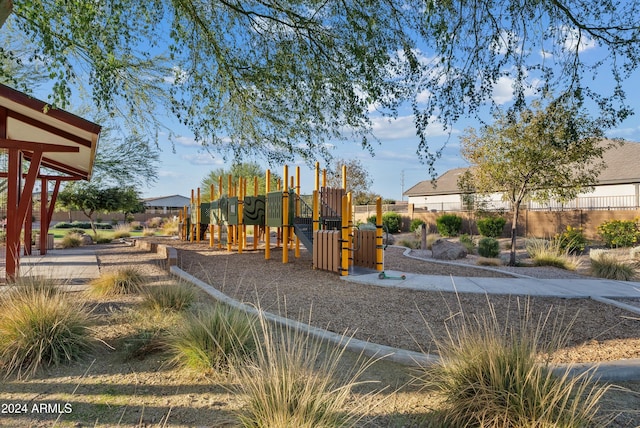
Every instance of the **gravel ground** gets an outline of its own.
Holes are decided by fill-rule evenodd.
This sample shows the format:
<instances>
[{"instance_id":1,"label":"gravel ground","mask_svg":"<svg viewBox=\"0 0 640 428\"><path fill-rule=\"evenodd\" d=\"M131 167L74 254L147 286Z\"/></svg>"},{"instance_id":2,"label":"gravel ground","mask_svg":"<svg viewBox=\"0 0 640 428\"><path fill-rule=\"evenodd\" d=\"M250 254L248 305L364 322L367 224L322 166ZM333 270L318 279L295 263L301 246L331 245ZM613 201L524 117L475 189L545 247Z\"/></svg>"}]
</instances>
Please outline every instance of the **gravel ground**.
<instances>
[{"instance_id":1,"label":"gravel ground","mask_svg":"<svg viewBox=\"0 0 640 428\"><path fill-rule=\"evenodd\" d=\"M165 244L173 246L178 250L179 265L182 269L207 282L237 300L257 305L268 311L286 315L335 332L352 334L357 338L395 347L419 351L436 352L436 341L446 336L448 328L455 328L463 317L495 317L498 325L516 327L527 316L535 322L546 320L546 331L559 328L567 333L567 346L554 354L555 362L590 362L640 357L640 321L631 312L587 299L527 298L499 295L490 296L390 289L343 282L336 274L312 269L310 256L303 249L301 258L295 259L290 253L290 264L281 264L281 249L272 249L271 260L265 260L263 251L249 251L239 254L210 248L205 243L187 243L175 240L163 240ZM464 276L510 276L506 273L475 269L471 266L449 265L408 258L402 255L404 249L389 247L385 253L385 268L412 273ZM538 268L528 273L554 278L558 269Z\"/></svg>"}]
</instances>

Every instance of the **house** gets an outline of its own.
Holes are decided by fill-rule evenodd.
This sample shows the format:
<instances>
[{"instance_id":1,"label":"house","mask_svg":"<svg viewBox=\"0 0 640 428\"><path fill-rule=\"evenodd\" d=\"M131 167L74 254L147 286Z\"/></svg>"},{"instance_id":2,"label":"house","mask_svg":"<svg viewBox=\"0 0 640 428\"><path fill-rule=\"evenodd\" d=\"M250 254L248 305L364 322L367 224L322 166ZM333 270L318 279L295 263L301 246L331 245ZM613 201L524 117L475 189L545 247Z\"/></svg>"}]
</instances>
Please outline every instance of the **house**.
<instances>
[{"instance_id":1,"label":"house","mask_svg":"<svg viewBox=\"0 0 640 428\"><path fill-rule=\"evenodd\" d=\"M190 199L191 198L179 195L166 196L143 199L146 209L146 214L155 214L163 216L172 215L178 215L179 211L185 207L190 205Z\"/></svg>"},{"instance_id":2,"label":"house","mask_svg":"<svg viewBox=\"0 0 640 428\"><path fill-rule=\"evenodd\" d=\"M598 179L598 183L592 192L579 194L574 200L566 202L551 200L544 203L529 202L525 208L532 210L555 210L578 209L588 210L627 209L638 209L640 205L640 143L634 142L625 142L620 145L606 151L603 158L608 167L602 171ZM403 193L408 199L409 204L413 204L414 208L432 211L464 211L470 209L480 201L472 195L464 195L458 187L458 180L468 168L458 168L447 171L434 181L430 180L421 181ZM502 200L502 193L488 195L481 200L485 209L510 209L509 204Z\"/></svg>"}]
</instances>

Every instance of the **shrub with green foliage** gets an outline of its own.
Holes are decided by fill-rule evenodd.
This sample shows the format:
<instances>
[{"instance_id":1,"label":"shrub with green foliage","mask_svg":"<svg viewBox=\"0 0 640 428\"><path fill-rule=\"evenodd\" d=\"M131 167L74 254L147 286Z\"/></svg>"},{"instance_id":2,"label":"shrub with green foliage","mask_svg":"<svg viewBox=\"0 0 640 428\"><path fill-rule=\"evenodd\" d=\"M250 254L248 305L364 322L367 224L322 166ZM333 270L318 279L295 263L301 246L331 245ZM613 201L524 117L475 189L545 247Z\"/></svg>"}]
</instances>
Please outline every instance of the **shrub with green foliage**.
<instances>
[{"instance_id":1,"label":"shrub with green foliage","mask_svg":"<svg viewBox=\"0 0 640 428\"><path fill-rule=\"evenodd\" d=\"M402 216L395 212L391 211L383 214L382 218L383 228L390 233L395 233L401 230L402 222ZM367 218L368 223L376 224L377 218L378 216L374 215Z\"/></svg>"},{"instance_id":2,"label":"shrub with green foliage","mask_svg":"<svg viewBox=\"0 0 640 428\"><path fill-rule=\"evenodd\" d=\"M640 241L640 231L636 220L610 220L602 223L597 229L603 240L609 247L631 247Z\"/></svg>"},{"instance_id":3,"label":"shrub with green foliage","mask_svg":"<svg viewBox=\"0 0 640 428\"><path fill-rule=\"evenodd\" d=\"M82 245L83 240L81 235L77 233L68 233L62 238L61 243L62 248L74 248L78 247Z\"/></svg>"},{"instance_id":4,"label":"shrub with green foliage","mask_svg":"<svg viewBox=\"0 0 640 428\"><path fill-rule=\"evenodd\" d=\"M409 230L411 231L409 232L415 232L420 226L424 226L426 223L421 219L413 219L410 224Z\"/></svg>"},{"instance_id":5,"label":"shrub with green foliage","mask_svg":"<svg viewBox=\"0 0 640 428\"><path fill-rule=\"evenodd\" d=\"M558 243L560 249L569 253L570 254L579 254L583 253L588 243L588 241L584 235L582 228L573 228L572 226L568 225L562 233L556 235L554 238Z\"/></svg>"},{"instance_id":6,"label":"shrub with green foliage","mask_svg":"<svg viewBox=\"0 0 640 428\"><path fill-rule=\"evenodd\" d=\"M186 283L171 283L150 287L145 290L143 305L149 309L161 311L168 310L179 311L187 309L192 305L196 298L196 292L194 287Z\"/></svg>"},{"instance_id":7,"label":"shrub with green foliage","mask_svg":"<svg viewBox=\"0 0 640 428\"><path fill-rule=\"evenodd\" d=\"M464 234L459 237L459 241L466 249L469 254L471 254L475 252L475 244L472 237L468 234Z\"/></svg>"},{"instance_id":8,"label":"shrub with green foliage","mask_svg":"<svg viewBox=\"0 0 640 428\"><path fill-rule=\"evenodd\" d=\"M499 242L497 239L489 237L485 237L480 239L478 243L478 254L483 257L494 258L498 257L500 253L500 249Z\"/></svg>"},{"instance_id":9,"label":"shrub with green foliage","mask_svg":"<svg viewBox=\"0 0 640 428\"><path fill-rule=\"evenodd\" d=\"M556 240L549 240L532 238L527 240L525 246L527 253L536 266L551 266L568 270L576 270L581 264L581 260L576 256L570 255L568 250L560 248L560 241Z\"/></svg>"},{"instance_id":10,"label":"shrub with green foliage","mask_svg":"<svg viewBox=\"0 0 640 428\"><path fill-rule=\"evenodd\" d=\"M476 220L477 227L480 234L487 237L497 238L501 236L506 223L506 219L502 217L486 217Z\"/></svg>"},{"instance_id":11,"label":"shrub with green foliage","mask_svg":"<svg viewBox=\"0 0 640 428\"><path fill-rule=\"evenodd\" d=\"M115 272L103 273L100 277L93 280L89 283L89 293L95 296L107 296L131 294L141 293L145 280L144 276L135 268L124 268Z\"/></svg>"},{"instance_id":12,"label":"shrub with green foliage","mask_svg":"<svg viewBox=\"0 0 640 428\"><path fill-rule=\"evenodd\" d=\"M456 215L452 214L445 214L436 218L436 224L438 233L444 237L449 237L456 236L459 234L462 224L462 218Z\"/></svg>"},{"instance_id":13,"label":"shrub with green foliage","mask_svg":"<svg viewBox=\"0 0 640 428\"><path fill-rule=\"evenodd\" d=\"M27 284L18 287L14 292L0 293L0 367L6 376L14 374L19 378L30 377L40 368L78 360L90 352L93 344L89 328L89 315L77 299L70 299L64 293L52 291L50 287Z\"/></svg>"}]
</instances>

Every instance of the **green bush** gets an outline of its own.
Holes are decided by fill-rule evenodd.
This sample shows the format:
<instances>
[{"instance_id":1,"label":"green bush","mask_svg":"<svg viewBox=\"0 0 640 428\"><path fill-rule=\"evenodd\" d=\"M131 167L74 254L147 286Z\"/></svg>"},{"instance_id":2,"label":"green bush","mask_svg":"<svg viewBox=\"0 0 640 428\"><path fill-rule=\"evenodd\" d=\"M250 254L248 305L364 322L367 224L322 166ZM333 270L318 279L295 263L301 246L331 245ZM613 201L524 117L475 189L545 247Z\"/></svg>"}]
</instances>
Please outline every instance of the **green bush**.
<instances>
[{"instance_id":1,"label":"green bush","mask_svg":"<svg viewBox=\"0 0 640 428\"><path fill-rule=\"evenodd\" d=\"M78 360L91 351L92 343L89 327L89 316L77 299L70 299L63 293L53 291L45 286L31 285L21 286L14 292L0 294L0 367L6 376L14 374L19 378L30 377L40 368Z\"/></svg>"},{"instance_id":2,"label":"green bush","mask_svg":"<svg viewBox=\"0 0 640 428\"><path fill-rule=\"evenodd\" d=\"M89 283L89 290L90 294L100 297L107 296L131 294L135 294L142 291L142 287L145 282L144 276L135 268L124 268L115 272L103 273L100 277L93 280Z\"/></svg>"},{"instance_id":3,"label":"green bush","mask_svg":"<svg viewBox=\"0 0 640 428\"><path fill-rule=\"evenodd\" d=\"M628 220L610 220L602 223L597 229L603 240L609 247L631 247L640 241L640 232L636 221Z\"/></svg>"},{"instance_id":4,"label":"green bush","mask_svg":"<svg viewBox=\"0 0 640 428\"><path fill-rule=\"evenodd\" d=\"M506 223L506 219L502 217L487 217L476 220L477 227L480 234L487 237L497 238L501 236Z\"/></svg>"},{"instance_id":5,"label":"green bush","mask_svg":"<svg viewBox=\"0 0 640 428\"><path fill-rule=\"evenodd\" d=\"M436 224L438 233L444 237L448 237L457 236L461 228L462 224L462 218L456 215L452 214L444 214L436 219Z\"/></svg>"},{"instance_id":6,"label":"green bush","mask_svg":"<svg viewBox=\"0 0 640 428\"><path fill-rule=\"evenodd\" d=\"M180 311L189 308L196 299L196 292L193 286L185 283L174 283L170 284L164 284L148 288L145 292L145 297L142 305L153 310L161 311L166 310Z\"/></svg>"},{"instance_id":7,"label":"green bush","mask_svg":"<svg viewBox=\"0 0 640 428\"><path fill-rule=\"evenodd\" d=\"M569 253L570 254L579 254L583 253L588 242L583 233L583 228L573 228L572 226L568 225L565 230L561 234L557 234L554 238L558 243L560 249Z\"/></svg>"},{"instance_id":8,"label":"green bush","mask_svg":"<svg viewBox=\"0 0 640 428\"><path fill-rule=\"evenodd\" d=\"M470 254L474 253L475 249L475 244L472 237L467 234L464 234L460 236L459 241L466 249L469 254Z\"/></svg>"},{"instance_id":9,"label":"green bush","mask_svg":"<svg viewBox=\"0 0 640 428\"><path fill-rule=\"evenodd\" d=\"M499 242L497 239L489 237L483 237L478 243L478 254L483 257L494 258L498 257L500 253L500 249Z\"/></svg>"},{"instance_id":10,"label":"green bush","mask_svg":"<svg viewBox=\"0 0 640 428\"><path fill-rule=\"evenodd\" d=\"M567 270L576 270L581 264L580 258L570 255L568 250L560 248L560 241L556 240L549 240L532 238L527 240L525 244L525 248L529 256L533 261L535 266L551 266Z\"/></svg>"},{"instance_id":11,"label":"green bush","mask_svg":"<svg viewBox=\"0 0 640 428\"><path fill-rule=\"evenodd\" d=\"M384 226L386 231L390 233L395 233L401 230L402 222L402 216L395 212L387 212L383 214L382 219L383 226ZM377 217L378 216L374 215L367 218L368 223L376 224Z\"/></svg>"},{"instance_id":12,"label":"green bush","mask_svg":"<svg viewBox=\"0 0 640 428\"><path fill-rule=\"evenodd\" d=\"M410 224L409 230L411 231L409 232L415 232L420 226L424 226L425 224L425 222L421 219L413 219Z\"/></svg>"},{"instance_id":13,"label":"green bush","mask_svg":"<svg viewBox=\"0 0 640 428\"><path fill-rule=\"evenodd\" d=\"M81 246L83 241L81 235L77 233L69 233L63 237L61 241L61 244L62 248L75 248Z\"/></svg>"}]
</instances>

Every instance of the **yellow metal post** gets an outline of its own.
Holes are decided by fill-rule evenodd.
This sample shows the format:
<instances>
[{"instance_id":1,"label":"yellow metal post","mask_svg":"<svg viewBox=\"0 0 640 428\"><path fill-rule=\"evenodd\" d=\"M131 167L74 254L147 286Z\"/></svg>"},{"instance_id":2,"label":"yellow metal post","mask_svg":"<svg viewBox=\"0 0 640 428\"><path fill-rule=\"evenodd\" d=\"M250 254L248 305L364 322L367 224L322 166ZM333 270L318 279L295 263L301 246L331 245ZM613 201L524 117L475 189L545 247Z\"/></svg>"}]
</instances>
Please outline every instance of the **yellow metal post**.
<instances>
[{"instance_id":1,"label":"yellow metal post","mask_svg":"<svg viewBox=\"0 0 640 428\"><path fill-rule=\"evenodd\" d=\"M201 196L200 187L197 188L196 209L196 242L200 242L201 240L201 211L200 207L201 203Z\"/></svg>"},{"instance_id":2,"label":"yellow metal post","mask_svg":"<svg viewBox=\"0 0 640 428\"><path fill-rule=\"evenodd\" d=\"M190 223L189 232L189 242L194 242L194 226L191 221ZM194 189L191 189L191 193L190 208L193 209L193 206L195 202Z\"/></svg>"},{"instance_id":3,"label":"yellow metal post","mask_svg":"<svg viewBox=\"0 0 640 428\"><path fill-rule=\"evenodd\" d=\"M217 227L218 233L218 249L222 249L222 225L220 222L221 218L218 218L218 223ZM218 178L218 183L219 189L218 196L219 194L219 199L222 197L223 193L223 179L221 174Z\"/></svg>"},{"instance_id":4,"label":"yellow metal post","mask_svg":"<svg viewBox=\"0 0 640 428\"><path fill-rule=\"evenodd\" d=\"M209 205L210 203L209 220L209 247L213 247L215 243L214 232L214 224L212 223L212 219L211 204L214 200L214 186L213 182L210 186L210 198Z\"/></svg>"},{"instance_id":5,"label":"yellow metal post","mask_svg":"<svg viewBox=\"0 0 640 428\"><path fill-rule=\"evenodd\" d=\"M242 254L244 246L244 236L245 228L243 223L243 219L244 189L245 191L244 180L246 180L242 177L239 177L238 190L238 209L237 213L238 219L238 254Z\"/></svg>"},{"instance_id":6,"label":"yellow metal post","mask_svg":"<svg viewBox=\"0 0 640 428\"><path fill-rule=\"evenodd\" d=\"M384 249L383 244L383 234L382 211L382 198L378 197L376 200L376 271L384 271L383 260L384 255L383 253Z\"/></svg>"},{"instance_id":7,"label":"yellow metal post","mask_svg":"<svg viewBox=\"0 0 640 428\"><path fill-rule=\"evenodd\" d=\"M348 276L349 258L349 249L348 245L349 237L348 217L347 196L343 194L342 201L342 209L341 218L342 222L341 233L341 259L340 276Z\"/></svg>"},{"instance_id":8,"label":"yellow metal post","mask_svg":"<svg viewBox=\"0 0 640 428\"><path fill-rule=\"evenodd\" d=\"M267 219L265 216L265 260L270 260L270 228L267 224ZM265 186L265 215L269 214L268 213L268 195L270 191L270 185L271 177L270 170L267 168L265 177L266 181Z\"/></svg>"},{"instance_id":9,"label":"yellow metal post","mask_svg":"<svg viewBox=\"0 0 640 428\"><path fill-rule=\"evenodd\" d=\"M295 214L295 218L300 216L300 167L296 165L296 187L295 185L296 193ZM300 258L300 242L299 238L296 233L295 240L295 250L294 254L295 258Z\"/></svg>"},{"instance_id":10,"label":"yellow metal post","mask_svg":"<svg viewBox=\"0 0 640 428\"><path fill-rule=\"evenodd\" d=\"M346 190L347 188L347 169L346 165L343 165L342 168L342 188Z\"/></svg>"},{"instance_id":11,"label":"yellow metal post","mask_svg":"<svg viewBox=\"0 0 640 428\"><path fill-rule=\"evenodd\" d=\"M314 232L318 230L319 230L319 203L318 190L314 190L312 204L313 204L312 208L313 214L313 230Z\"/></svg>"},{"instance_id":12,"label":"yellow metal post","mask_svg":"<svg viewBox=\"0 0 640 428\"><path fill-rule=\"evenodd\" d=\"M233 226L229 224L227 227L227 251L232 251L232 245L235 231ZM228 173L227 182L227 190L228 200L233 196L232 187L232 175ZM227 214L227 219L228 217L228 212Z\"/></svg>"},{"instance_id":13,"label":"yellow metal post","mask_svg":"<svg viewBox=\"0 0 640 428\"><path fill-rule=\"evenodd\" d=\"M282 237L283 244L282 263L284 264L288 263L288 254L289 228L288 219L289 215L288 186L288 167L286 164L284 167L284 174L283 182L284 184L282 196L282 214L283 218L282 223L283 239Z\"/></svg>"},{"instance_id":14,"label":"yellow metal post","mask_svg":"<svg viewBox=\"0 0 640 428\"><path fill-rule=\"evenodd\" d=\"M354 262L354 236L352 216L352 193L348 191L347 196L347 222L349 234L349 239L348 246L350 250L349 253L349 266L353 266Z\"/></svg>"},{"instance_id":15,"label":"yellow metal post","mask_svg":"<svg viewBox=\"0 0 640 428\"><path fill-rule=\"evenodd\" d=\"M254 224L253 229L253 249L257 251L259 236L259 226ZM258 197L259 190L258 189L258 178L256 175L254 178L254 197Z\"/></svg>"}]
</instances>

